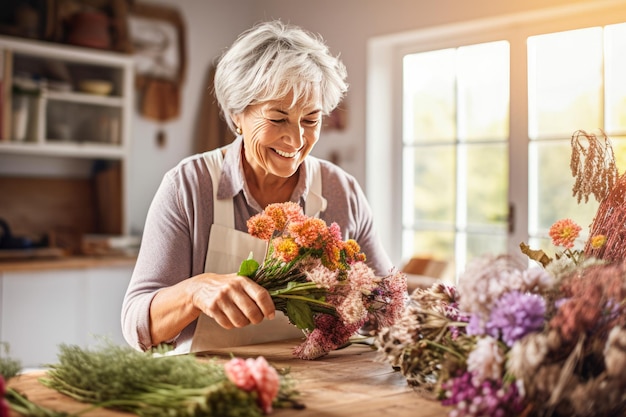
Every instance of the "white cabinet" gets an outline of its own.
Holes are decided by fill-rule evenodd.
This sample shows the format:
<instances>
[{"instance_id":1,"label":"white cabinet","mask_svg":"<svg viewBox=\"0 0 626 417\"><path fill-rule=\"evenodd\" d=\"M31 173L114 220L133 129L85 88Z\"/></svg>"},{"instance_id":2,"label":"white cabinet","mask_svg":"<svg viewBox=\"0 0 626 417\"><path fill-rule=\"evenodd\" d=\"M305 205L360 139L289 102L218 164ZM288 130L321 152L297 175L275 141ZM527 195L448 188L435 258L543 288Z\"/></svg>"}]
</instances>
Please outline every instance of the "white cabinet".
<instances>
[{"instance_id":1,"label":"white cabinet","mask_svg":"<svg viewBox=\"0 0 626 417\"><path fill-rule=\"evenodd\" d=\"M107 202L114 215L104 207L86 207L85 210L104 213L105 219L95 219L95 226L80 225L80 232L89 233L126 234L128 213L126 192L131 128L130 124L133 113L134 95L134 72L132 55L0 36L0 79L2 92L0 98L0 195L11 186L10 178L65 178L93 180L96 198ZM67 218L57 224L42 225L30 218L22 223L29 226L52 229L67 225ZM13 208L21 212L19 203L11 199L11 212L2 214L14 223L18 217ZM49 230L25 230L34 234L43 234ZM22 197L25 202L32 201L32 195ZM51 202L50 206L59 206L64 202ZM43 188L45 184L35 184L32 188Z\"/></svg>"},{"instance_id":2,"label":"white cabinet","mask_svg":"<svg viewBox=\"0 0 626 417\"><path fill-rule=\"evenodd\" d=\"M132 266L107 267L43 271L6 272L0 273L0 341L9 343L12 357L20 360L24 368L35 368L57 361L58 348L61 343L74 344L85 347L99 343L99 338L104 337L117 344L125 344L121 330L121 308L124 295L132 273Z\"/></svg>"}]
</instances>

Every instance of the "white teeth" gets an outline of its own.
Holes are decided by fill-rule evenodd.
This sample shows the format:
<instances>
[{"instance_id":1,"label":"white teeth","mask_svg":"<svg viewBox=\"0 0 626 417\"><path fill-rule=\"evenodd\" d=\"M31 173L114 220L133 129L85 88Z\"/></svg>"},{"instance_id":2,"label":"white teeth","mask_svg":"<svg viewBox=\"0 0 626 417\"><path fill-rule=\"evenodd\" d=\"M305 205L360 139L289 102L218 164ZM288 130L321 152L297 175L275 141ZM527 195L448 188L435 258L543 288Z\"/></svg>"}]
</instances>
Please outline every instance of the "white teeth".
<instances>
[{"instance_id":1,"label":"white teeth","mask_svg":"<svg viewBox=\"0 0 626 417\"><path fill-rule=\"evenodd\" d=\"M277 149L275 149L275 152L279 154L281 156L289 158L292 158L296 156L298 152L297 151L292 153L288 153L281 151Z\"/></svg>"}]
</instances>

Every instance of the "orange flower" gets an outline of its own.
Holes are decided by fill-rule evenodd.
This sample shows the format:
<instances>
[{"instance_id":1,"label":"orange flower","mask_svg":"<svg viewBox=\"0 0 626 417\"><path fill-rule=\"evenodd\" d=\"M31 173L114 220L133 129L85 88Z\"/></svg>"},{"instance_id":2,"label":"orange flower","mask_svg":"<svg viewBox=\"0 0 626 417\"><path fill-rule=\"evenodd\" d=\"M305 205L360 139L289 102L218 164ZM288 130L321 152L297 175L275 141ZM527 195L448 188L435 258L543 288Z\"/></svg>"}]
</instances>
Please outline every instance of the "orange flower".
<instances>
[{"instance_id":1,"label":"orange flower","mask_svg":"<svg viewBox=\"0 0 626 417\"><path fill-rule=\"evenodd\" d=\"M605 244L608 238L604 235L596 235L594 236L593 236L590 243L592 248L594 249L598 249L602 248Z\"/></svg>"},{"instance_id":2,"label":"orange flower","mask_svg":"<svg viewBox=\"0 0 626 417\"><path fill-rule=\"evenodd\" d=\"M286 214L281 205L277 204L271 204L266 207L264 211L266 215L267 215L273 220L275 229L281 231L284 229L287 223L287 218Z\"/></svg>"},{"instance_id":3,"label":"orange flower","mask_svg":"<svg viewBox=\"0 0 626 417\"><path fill-rule=\"evenodd\" d=\"M344 248L346 257L346 261L349 263L360 262L358 261L364 262L366 257L364 253L360 252L360 245L353 239L349 239L344 243Z\"/></svg>"},{"instance_id":4,"label":"orange flower","mask_svg":"<svg viewBox=\"0 0 626 417\"><path fill-rule=\"evenodd\" d=\"M297 244L303 247L318 249L322 249L324 244L324 240L327 235L327 225L322 219L316 218L308 218L303 221L295 222L289 224L288 227L290 233L294 238Z\"/></svg>"},{"instance_id":5,"label":"orange flower","mask_svg":"<svg viewBox=\"0 0 626 417\"><path fill-rule=\"evenodd\" d=\"M302 208L296 202L285 202L283 203L276 203L270 204L265 208L264 213L270 216L275 223L275 230L282 231L289 222L300 221L304 219L304 214Z\"/></svg>"},{"instance_id":6,"label":"orange flower","mask_svg":"<svg viewBox=\"0 0 626 417\"><path fill-rule=\"evenodd\" d=\"M284 262L289 262L296 258L299 252L299 247L296 243L292 238L288 238L276 237L273 242L274 250L278 257L280 257Z\"/></svg>"},{"instance_id":7,"label":"orange flower","mask_svg":"<svg viewBox=\"0 0 626 417\"><path fill-rule=\"evenodd\" d=\"M556 246L562 246L568 249L573 248L575 239L579 236L581 229L582 228L570 219L563 219L554 223L549 230L549 234L552 240L552 243Z\"/></svg>"},{"instance_id":8,"label":"orange flower","mask_svg":"<svg viewBox=\"0 0 626 417\"><path fill-rule=\"evenodd\" d=\"M324 253L321 258L324 265L331 270L336 270L342 268L343 266L340 261L341 261L341 252L339 248L332 246L327 246L324 251Z\"/></svg>"},{"instance_id":9,"label":"orange flower","mask_svg":"<svg viewBox=\"0 0 626 417\"><path fill-rule=\"evenodd\" d=\"M261 213L250 218L247 223L248 229L248 233L253 236L266 241L270 240L275 229L275 224L271 217L268 215Z\"/></svg>"}]
</instances>

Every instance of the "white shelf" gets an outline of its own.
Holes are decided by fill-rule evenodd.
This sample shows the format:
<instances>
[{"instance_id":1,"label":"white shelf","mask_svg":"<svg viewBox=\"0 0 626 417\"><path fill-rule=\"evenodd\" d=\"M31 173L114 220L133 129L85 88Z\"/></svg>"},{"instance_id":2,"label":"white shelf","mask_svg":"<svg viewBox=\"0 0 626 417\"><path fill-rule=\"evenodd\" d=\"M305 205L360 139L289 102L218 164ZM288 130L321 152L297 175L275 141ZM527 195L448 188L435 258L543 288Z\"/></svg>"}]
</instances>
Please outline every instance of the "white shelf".
<instances>
[{"instance_id":1,"label":"white shelf","mask_svg":"<svg viewBox=\"0 0 626 417\"><path fill-rule=\"evenodd\" d=\"M47 90L42 97L48 101L55 101L84 104L89 104L103 106L117 107L121 108L125 105L125 101L124 97L106 96L76 92L60 92Z\"/></svg>"},{"instance_id":2,"label":"white shelf","mask_svg":"<svg viewBox=\"0 0 626 417\"><path fill-rule=\"evenodd\" d=\"M0 142L0 154L42 155L94 159L123 159L126 155L126 149L115 145L109 144L91 143L87 142L81 143L72 143L49 140L44 143L32 142L25 142L21 143L4 141Z\"/></svg>"},{"instance_id":3,"label":"white shelf","mask_svg":"<svg viewBox=\"0 0 626 417\"><path fill-rule=\"evenodd\" d=\"M0 36L0 51L3 55L4 69L1 79L5 90L3 124L5 128L1 134L0 153L80 157L85 158L110 158L125 159L127 153L133 102L134 64L132 56L118 53L98 51L90 49ZM34 85L35 94L28 94L28 124L26 140L18 140L12 129L11 104L20 97L18 93L8 94L17 79L26 79ZM89 79L103 79L112 83L113 87L111 94L106 96L86 93L79 90L80 82ZM64 82L69 91L60 91L46 86ZM59 74L65 75L66 80L58 80Z\"/></svg>"},{"instance_id":4,"label":"white shelf","mask_svg":"<svg viewBox=\"0 0 626 417\"><path fill-rule=\"evenodd\" d=\"M128 234L128 167L134 99L134 61L131 55L52 43L0 36L0 79L2 83L0 137L0 186L13 191L15 186L28 177L30 187L21 198L13 199L12 206L4 215L10 217L22 227L31 227L30 232L45 232L67 224L67 218L59 220L65 213L52 210L45 223L39 222L37 211L30 210L27 217L23 215L22 205L26 206L49 180L60 179L67 182L59 186L63 191L71 187L81 187L81 180L86 179L90 182L97 201L85 203L84 212L93 213L94 221L85 218L77 227L83 233L111 233ZM104 80L113 84L109 96L82 92L80 86L87 80ZM12 129L15 104L20 104L27 114L25 134L20 136ZM53 196L48 195L43 203L54 209L59 206Z\"/></svg>"}]
</instances>

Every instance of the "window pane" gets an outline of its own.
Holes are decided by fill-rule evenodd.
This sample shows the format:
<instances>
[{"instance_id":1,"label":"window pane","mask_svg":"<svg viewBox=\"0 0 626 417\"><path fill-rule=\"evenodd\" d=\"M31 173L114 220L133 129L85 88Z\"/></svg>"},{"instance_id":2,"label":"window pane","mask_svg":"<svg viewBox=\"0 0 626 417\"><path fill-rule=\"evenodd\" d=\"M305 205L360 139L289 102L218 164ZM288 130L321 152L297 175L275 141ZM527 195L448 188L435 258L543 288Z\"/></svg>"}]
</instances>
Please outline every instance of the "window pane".
<instances>
[{"instance_id":1,"label":"window pane","mask_svg":"<svg viewBox=\"0 0 626 417\"><path fill-rule=\"evenodd\" d=\"M404 57L403 64L403 128L404 142L409 144L421 141L449 141L454 140L456 134L455 111L455 49L450 49L408 55Z\"/></svg>"},{"instance_id":2,"label":"window pane","mask_svg":"<svg viewBox=\"0 0 626 417\"><path fill-rule=\"evenodd\" d=\"M499 255L507 252L507 238L506 234L500 234L498 235L490 234L468 233L466 250L467 256L467 262L469 262L473 259L486 254Z\"/></svg>"},{"instance_id":3,"label":"window pane","mask_svg":"<svg viewBox=\"0 0 626 417\"><path fill-rule=\"evenodd\" d=\"M622 24L607 26L605 30L605 42L606 60L605 64L606 72L606 124L605 129L609 132L622 132L626 131L626 76L626 23Z\"/></svg>"},{"instance_id":4,"label":"window pane","mask_svg":"<svg viewBox=\"0 0 626 417\"><path fill-rule=\"evenodd\" d=\"M529 113L529 138L534 139L545 137L569 137L577 129L592 130L602 126L602 80L603 74L602 49L602 28L590 28L530 37L528 41Z\"/></svg>"},{"instance_id":5,"label":"window pane","mask_svg":"<svg viewBox=\"0 0 626 417\"><path fill-rule=\"evenodd\" d=\"M459 211L466 209L468 226L505 226L507 222L508 212L508 146L504 144L494 144L492 145L472 145L460 147L460 153L466 152L467 157L466 170L459 180L468 181L465 187L458 187L466 190L466 203L460 205Z\"/></svg>"},{"instance_id":6,"label":"window pane","mask_svg":"<svg viewBox=\"0 0 626 417\"><path fill-rule=\"evenodd\" d=\"M626 171L626 137L622 136L610 136L611 141L615 157L616 164L619 172L622 174Z\"/></svg>"},{"instance_id":7,"label":"window pane","mask_svg":"<svg viewBox=\"0 0 626 417\"><path fill-rule=\"evenodd\" d=\"M418 231L408 230L404 232L403 241L403 259L409 259L414 256L427 256L442 260L454 261L454 232L436 231Z\"/></svg>"},{"instance_id":8,"label":"window pane","mask_svg":"<svg viewBox=\"0 0 626 417\"><path fill-rule=\"evenodd\" d=\"M459 48L457 65L458 83L458 136L461 141L466 140L507 139L509 135L509 42L503 41L473 45Z\"/></svg>"},{"instance_id":9,"label":"window pane","mask_svg":"<svg viewBox=\"0 0 626 417\"><path fill-rule=\"evenodd\" d=\"M586 204L583 199L579 205L572 193L572 189L574 182L569 166L571 154L571 145L569 141L559 142L534 142L530 143L529 161L530 165L529 169L530 177L529 204L530 218L529 227L531 236L546 235L551 225L559 219L570 218L583 228L582 233L586 233L599 204L592 195Z\"/></svg>"},{"instance_id":10,"label":"window pane","mask_svg":"<svg viewBox=\"0 0 626 417\"><path fill-rule=\"evenodd\" d=\"M453 224L455 216L455 169L454 146L428 146L426 147L406 147L404 151L403 176L404 183L403 206L404 226L410 228L420 222L441 222Z\"/></svg>"}]
</instances>

